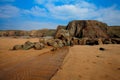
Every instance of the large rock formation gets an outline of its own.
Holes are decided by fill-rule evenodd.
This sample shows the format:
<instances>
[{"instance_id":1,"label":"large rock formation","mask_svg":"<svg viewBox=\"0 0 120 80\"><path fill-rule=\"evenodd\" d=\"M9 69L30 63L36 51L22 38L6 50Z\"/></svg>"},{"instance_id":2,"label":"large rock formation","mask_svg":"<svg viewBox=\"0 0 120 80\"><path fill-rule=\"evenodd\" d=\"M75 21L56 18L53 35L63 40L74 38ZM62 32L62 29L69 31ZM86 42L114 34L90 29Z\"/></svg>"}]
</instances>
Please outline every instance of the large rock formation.
<instances>
[{"instance_id":1,"label":"large rock formation","mask_svg":"<svg viewBox=\"0 0 120 80\"><path fill-rule=\"evenodd\" d=\"M120 26L109 26L108 29L108 33L111 38L120 38Z\"/></svg>"},{"instance_id":2,"label":"large rock formation","mask_svg":"<svg viewBox=\"0 0 120 80\"><path fill-rule=\"evenodd\" d=\"M64 39L69 39L70 37L70 35L68 30L65 30L65 27L59 26L58 27L55 34L54 38L59 39L66 40Z\"/></svg>"},{"instance_id":3,"label":"large rock formation","mask_svg":"<svg viewBox=\"0 0 120 80\"><path fill-rule=\"evenodd\" d=\"M69 23L66 28L68 31L69 29L70 34L72 37L83 38L85 37L90 38L109 38L108 34L107 33L107 27L108 29L107 24L100 22L99 22L95 20L75 20L70 22Z\"/></svg>"}]
</instances>

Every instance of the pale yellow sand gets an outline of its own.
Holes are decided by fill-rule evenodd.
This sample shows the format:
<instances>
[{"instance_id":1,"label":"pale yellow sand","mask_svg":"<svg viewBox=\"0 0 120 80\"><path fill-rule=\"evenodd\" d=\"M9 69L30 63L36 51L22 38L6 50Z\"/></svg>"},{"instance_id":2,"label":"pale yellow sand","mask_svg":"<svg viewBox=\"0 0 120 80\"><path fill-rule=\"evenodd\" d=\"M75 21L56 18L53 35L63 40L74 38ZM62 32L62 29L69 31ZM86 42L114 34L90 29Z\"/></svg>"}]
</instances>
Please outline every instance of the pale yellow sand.
<instances>
[{"instance_id":1,"label":"pale yellow sand","mask_svg":"<svg viewBox=\"0 0 120 80\"><path fill-rule=\"evenodd\" d=\"M62 67L61 68L55 75L52 79L53 80L120 80L120 45L116 45L110 44L109 45L105 45L91 46L77 46L71 47L69 53L65 59ZM102 47L106 49L105 51L100 51L99 48Z\"/></svg>"}]
</instances>

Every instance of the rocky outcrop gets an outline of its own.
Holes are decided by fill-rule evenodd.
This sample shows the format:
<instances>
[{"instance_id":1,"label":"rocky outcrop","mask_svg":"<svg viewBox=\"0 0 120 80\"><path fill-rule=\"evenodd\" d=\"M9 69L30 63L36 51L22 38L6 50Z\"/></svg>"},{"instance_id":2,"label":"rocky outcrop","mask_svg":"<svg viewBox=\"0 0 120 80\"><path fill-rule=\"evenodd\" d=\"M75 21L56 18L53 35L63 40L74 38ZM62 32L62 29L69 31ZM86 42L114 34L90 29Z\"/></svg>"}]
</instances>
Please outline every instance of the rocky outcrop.
<instances>
[{"instance_id":1,"label":"rocky outcrop","mask_svg":"<svg viewBox=\"0 0 120 80\"><path fill-rule=\"evenodd\" d=\"M85 37L90 38L109 38L108 34L107 33L107 27L108 29L107 24L93 20L76 20L74 21L69 22L69 23L66 28L70 33L70 34L72 37L83 38Z\"/></svg>"},{"instance_id":2,"label":"rocky outcrop","mask_svg":"<svg viewBox=\"0 0 120 80\"><path fill-rule=\"evenodd\" d=\"M2 30L4 31L0 31L0 36L2 36L6 37L7 35L7 37L12 36L27 36L28 34L28 32L27 31L19 30Z\"/></svg>"},{"instance_id":3,"label":"rocky outcrop","mask_svg":"<svg viewBox=\"0 0 120 80\"><path fill-rule=\"evenodd\" d=\"M118 27L116 28L108 27L107 24L97 21L93 20L92 20L74 20L76 21L72 21L66 26L62 26L60 25L58 26L56 31L52 30L50 34L50 30L46 29L40 30L33 30L28 32L28 35L32 37L42 37L38 40L40 41L38 42L33 43L28 41L24 43L26 44L20 45L15 45L13 48L13 50L17 50L21 49L26 50L33 48L37 50L41 50L42 49L46 47L44 46L49 46L53 47L52 51L57 50L57 49L65 46L82 45L92 45L109 44L120 44L120 38L119 40L120 36L120 31ZM12 36L12 35L17 34L13 31L12 31L7 34L8 36L8 34ZM45 34L49 34L53 36L54 34L54 37L43 37L48 35ZM118 37L116 38L113 37ZM5 34L4 32L3 34Z\"/></svg>"},{"instance_id":4,"label":"rocky outcrop","mask_svg":"<svg viewBox=\"0 0 120 80\"><path fill-rule=\"evenodd\" d=\"M108 29L108 31L107 31L110 37L113 38L120 38L120 26L109 26Z\"/></svg>"}]
</instances>

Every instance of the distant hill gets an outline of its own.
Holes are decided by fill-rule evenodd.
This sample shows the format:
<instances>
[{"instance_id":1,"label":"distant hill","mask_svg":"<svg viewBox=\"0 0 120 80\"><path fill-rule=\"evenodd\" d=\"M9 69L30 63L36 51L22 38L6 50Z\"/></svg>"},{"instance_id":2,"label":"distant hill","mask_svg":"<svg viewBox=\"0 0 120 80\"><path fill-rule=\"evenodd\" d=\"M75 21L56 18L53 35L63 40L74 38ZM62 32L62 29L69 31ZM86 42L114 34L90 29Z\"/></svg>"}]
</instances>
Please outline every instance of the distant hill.
<instances>
[{"instance_id":1,"label":"distant hill","mask_svg":"<svg viewBox=\"0 0 120 80\"><path fill-rule=\"evenodd\" d=\"M43 29L39 30L33 30L29 31L19 30L0 30L0 36L7 36L5 37L10 36L25 36L38 37L50 36L54 36L55 32L55 30L53 29Z\"/></svg>"}]
</instances>

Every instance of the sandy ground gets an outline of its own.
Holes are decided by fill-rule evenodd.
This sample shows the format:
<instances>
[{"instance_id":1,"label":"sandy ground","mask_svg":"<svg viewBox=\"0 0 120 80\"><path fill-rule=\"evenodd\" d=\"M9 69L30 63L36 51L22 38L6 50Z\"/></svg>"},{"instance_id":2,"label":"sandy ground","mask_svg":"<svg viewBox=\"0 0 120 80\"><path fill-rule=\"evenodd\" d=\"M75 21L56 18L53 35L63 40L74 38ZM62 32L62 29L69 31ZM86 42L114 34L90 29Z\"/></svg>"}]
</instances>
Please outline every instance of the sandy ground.
<instances>
[{"instance_id":1,"label":"sandy ground","mask_svg":"<svg viewBox=\"0 0 120 80\"><path fill-rule=\"evenodd\" d=\"M9 49L12 49L13 46L19 44L23 44L27 41L36 42L40 40L38 38L28 39L22 39L8 38L0 38L0 72L5 70L6 69L10 69L8 68L13 67L25 61L29 61L30 59L43 53L49 51L49 49L43 49L42 51L36 50L30 49L32 50L21 50L13 51Z\"/></svg>"},{"instance_id":2,"label":"sandy ground","mask_svg":"<svg viewBox=\"0 0 120 80\"><path fill-rule=\"evenodd\" d=\"M17 50L15 51L11 50L12 47L17 44L24 44L26 41L37 42L40 40L37 38L26 39L18 38L19 39L11 38L0 38L0 80L50 80L60 67L65 57L69 50L69 48L65 47L61 49L56 50L58 51L51 52L51 47L47 47L41 50L36 50L32 49L28 50Z\"/></svg>"},{"instance_id":3,"label":"sandy ground","mask_svg":"<svg viewBox=\"0 0 120 80\"><path fill-rule=\"evenodd\" d=\"M120 80L120 45L116 45L108 44L110 45L106 45L90 46L77 46L77 45L73 47L71 47L69 53L65 59L63 64L61 68L55 75L52 79L53 80ZM105 51L100 51L99 48L102 47L106 49Z\"/></svg>"},{"instance_id":4,"label":"sandy ground","mask_svg":"<svg viewBox=\"0 0 120 80\"><path fill-rule=\"evenodd\" d=\"M115 45L109 44L111 45L107 45L89 46L79 46L77 45L69 48L69 53L64 60L64 61L61 67L58 71L52 78L51 80L120 80L120 45ZM56 53L65 53L61 51L56 52L53 57L53 55L47 54L50 50L52 48L46 48L42 50L33 50L35 49L27 50L22 50L12 51L9 49L13 48L11 47L17 44L22 44L27 41L36 42L40 41L39 40L38 38L26 39L4 38L0 38L0 80L49 80L47 75L52 75L48 72L53 72L53 74L55 69L54 69L57 64L57 63L62 62L60 56L64 56L64 54L59 54L59 55ZM105 51L100 51L99 48L101 47L105 48ZM44 52L46 55L41 56ZM42 78L40 77L42 74ZM47 65L45 66L42 65ZM52 63L52 67L51 65Z\"/></svg>"}]
</instances>

